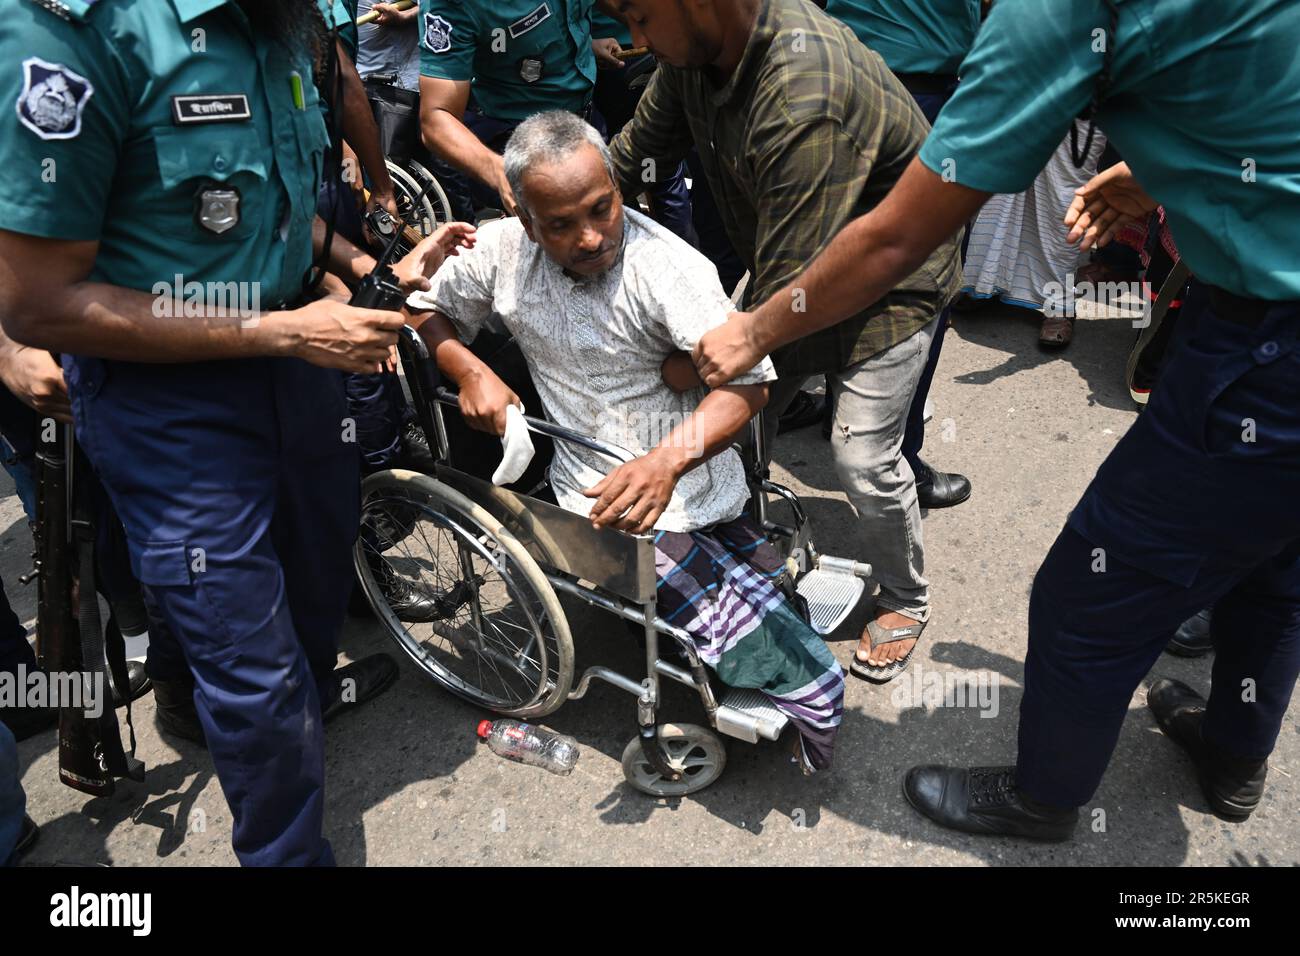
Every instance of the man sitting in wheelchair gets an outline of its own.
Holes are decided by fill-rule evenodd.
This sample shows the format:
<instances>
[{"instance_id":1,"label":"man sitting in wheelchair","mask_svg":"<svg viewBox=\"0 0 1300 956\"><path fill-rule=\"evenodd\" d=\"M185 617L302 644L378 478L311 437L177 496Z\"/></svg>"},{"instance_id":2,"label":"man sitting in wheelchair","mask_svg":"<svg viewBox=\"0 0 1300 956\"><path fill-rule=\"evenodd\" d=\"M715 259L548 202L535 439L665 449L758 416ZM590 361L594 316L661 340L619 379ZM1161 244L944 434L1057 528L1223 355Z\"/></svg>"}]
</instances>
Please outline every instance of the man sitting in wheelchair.
<instances>
[{"instance_id":1,"label":"man sitting in wheelchair","mask_svg":"<svg viewBox=\"0 0 1300 956\"><path fill-rule=\"evenodd\" d=\"M521 214L480 227L476 248L449 260L432 280L432 288L407 304L441 371L459 386L461 411L472 427L502 436L508 407L520 400L466 345L488 325L515 336L551 420L640 456L614 469L595 451L557 442L549 477L560 506L591 518L593 525L655 536L659 616L692 634L702 658L730 686L759 688L800 731L796 755L805 774L829 767L843 703L843 672L828 648L787 597L783 558L744 512L750 497L744 467L731 443L767 402L767 383L776 377L769 359L725 387L705 392L688 355L703 334L725 322L732 307L710 262L681 239L622 203L607 148L596 130L571 113L547 111L521 123L505 150L505 169Z\"/></svg>"}]
</instances>

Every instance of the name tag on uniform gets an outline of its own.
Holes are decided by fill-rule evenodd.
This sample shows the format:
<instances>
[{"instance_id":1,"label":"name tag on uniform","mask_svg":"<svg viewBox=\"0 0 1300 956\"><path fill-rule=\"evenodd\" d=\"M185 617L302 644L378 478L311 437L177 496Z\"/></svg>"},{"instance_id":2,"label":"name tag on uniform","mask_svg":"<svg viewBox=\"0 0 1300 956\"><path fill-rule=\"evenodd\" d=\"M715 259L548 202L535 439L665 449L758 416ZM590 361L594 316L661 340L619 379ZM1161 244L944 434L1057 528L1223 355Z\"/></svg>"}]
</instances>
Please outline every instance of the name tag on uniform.
<instances>
[{"instance_id":1,"label":"name tag on uniform","mask_svg":"<svg viewBox=\"0 0 1300 956\"><path fill-rule=\"evenodd\" d=\"M243 94L201 94L172 96L173 121L177 125L229 122L247 120L252 117L247 96Z\"/></svg>"},{"instance_id":2,"label":"name tag on uniform","mask_svg":"<svg viewBox=\"0 0 1300 956\"><path fill-rule=\"evenodd\" d=\"M522 19L512 24L508 28L511 38L517 38L527 33L551 17L551 12L548 4L544 2L541 6Z\"/></svg>"}]
</instances>

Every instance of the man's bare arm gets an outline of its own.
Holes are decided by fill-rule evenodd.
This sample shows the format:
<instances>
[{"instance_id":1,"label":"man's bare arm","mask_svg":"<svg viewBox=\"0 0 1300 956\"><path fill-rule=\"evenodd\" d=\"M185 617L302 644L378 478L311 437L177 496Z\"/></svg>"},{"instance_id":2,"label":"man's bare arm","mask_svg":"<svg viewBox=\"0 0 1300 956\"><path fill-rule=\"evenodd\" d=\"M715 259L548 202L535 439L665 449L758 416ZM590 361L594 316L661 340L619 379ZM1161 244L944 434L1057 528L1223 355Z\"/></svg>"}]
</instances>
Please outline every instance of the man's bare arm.
<instances>
[{"instance_id":1,"label":"man's bare arm","mask_svg":"<svg viewBox=\"0 0 1300 956\"><path fill-rule=\"evenodd\" d=\"M340 40L338 44L337 55L343 82L342 125L344 138L355 152L372 185L372 200L380 204L391 214L398 215L394 189L380 142L378 129L363 82Z\"/></svg>"},{"instance_id":2,"label":"man's bare arm","mask_svg":"<svg viewBox=\"0 0 1300 956\"><path fill-rule=\"evenodd\" d=\"M0 382L21 401L41 415L48 415L65 422L72 422L72 416L66 385L61 368L48 351L24 346L12 341L0 329Z\"/></svg>"},{"instance_id":3,"label":"man's bare arm","mask_svg":"<svg viewBox=\"0 0 1300 956\"><path fill-rule=\"evenodd\" d=\"M428 150L499 193L510 215L517 215L514 198L505 179L503 158L481 142L475 134L464 125L463 119L468 103L471 87L470 81L450 80L426 76L420 76L420 116L423 143Z\"/></svg>"},{"instance_id":4,"label":"man's bare arm","mask_svg":"<svg viewBox=\"0 0 1300 956\"><path fill-rule=\"evenodd\" d=\"M868 307L923 264L930 254L977 213L990 194L945 181L915 158L893 189L874 210L850 222L807 269L751 313L738 313L725 325L706 333L694 352L695 364L705 382L714 388L755 366L762 357L786 344L836 324Z\"/></svg>"},{"instance_id":5,"label":"man's bare arm","mask_svg":"<svg viewBox=\"0 0 1300 956\"><path fill-rule=\"evenodd\" d=\"M711 391L692 414L647 454L613 470L598 484L584 491L584 495L597 499L590 512L590 519L595 527L609 527L635 534L647 534L669 504L674 488L682 476L729 447L740 432L767 403L768 385L730 385Z\"/></svg>"},{"instance_id":6,"label":"man's bare arm","mask_svg":"<svg viewBox=\"0 0 1300 956\"><path fill-rule=\"evenodd\" d=\"M184 315L185 308L157 309L161 296L88 280L98 251L98 242L46 239L0 230L0 326L15 343L53 351L128 361L169 363L261 356L295 356L322 366L357 371L373 370L386 359L403 321L400 314L353 308L336 301L322 300L299 309L265 313L254 323L239 315Z\"/></svg>"},{"instance_id":7,"label":"man's bare arm","mask_svg":"<svg viewBox=\"0 0 1300 956\"><path fill-rule=\"evenodd\" d=\"M424 239L403 258L392 264L393 272L405 292L428 289L428 279L449 255L457 255L459 248L471 248L474 243L475 226L465 223L453 222L442 225L432 234ZM377 259L335 232L331 238L330 254L327 264L327 271L353 286L361 282L377 266ZM313 224L313 254L318 257L323 248L326 229L324 221L317 216Z\"/></svg>"},{"instance_id":8,"label":"man's bare arm","mask_svg":"<svg viewBox=\"0 0 1300 956\"><path fill-rule=\"evenodd\" d=\"M505 433L507 407L512 404L521 405L520 399L496 374L463 343L450 319L440 312L434 311L411 317L411 323L423 338L441 373L458 386L461 414L472 428L499 436Z\"/></svg>"}]
</instances>

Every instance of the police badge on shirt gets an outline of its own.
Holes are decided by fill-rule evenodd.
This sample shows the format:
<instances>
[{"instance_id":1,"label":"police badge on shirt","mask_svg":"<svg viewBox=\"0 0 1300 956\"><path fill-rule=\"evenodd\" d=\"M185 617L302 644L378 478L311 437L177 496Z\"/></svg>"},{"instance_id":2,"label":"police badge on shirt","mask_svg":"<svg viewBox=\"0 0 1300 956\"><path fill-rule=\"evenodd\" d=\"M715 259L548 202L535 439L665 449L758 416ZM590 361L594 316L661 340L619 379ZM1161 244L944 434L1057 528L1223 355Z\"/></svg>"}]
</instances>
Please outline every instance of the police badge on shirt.
<instances>
[{"instance_id":1,"label":"police badge on shirt","mask_svg":"<svg viewBox=\"0 0 1300 956\"><path fill-rule=\"evenodd\" d=\"M94 91L91 82L65 66L48 62L33 56L23 61L24 83L16 104L17 112L21 123L44 140L72 139L80 134L82 114Z\"/></svg>"},{"instance_id":2,"label":"police badge on shirt","mask_svg":"<svg viewBox=\"0 0 1300 956\"><path fill-rule=\"evenodd\" d=\"M439 54L448 52L451 48L451 35L454 28L452 24L442 17L429 12L425 17L424 44L432 53Z\"/></svg>"},{"instance_id":3,"label":"police badge on shirt","mask_svg":"<svg viewBox=\"0 0 1300 956\"><path fill-rule=\"evenodd\" d=\"M544 74L544 65L543 60L537 57L524 57L519 64L519 76L525 82L531 84L538 82Z\"/></svg>"}]
</instances>

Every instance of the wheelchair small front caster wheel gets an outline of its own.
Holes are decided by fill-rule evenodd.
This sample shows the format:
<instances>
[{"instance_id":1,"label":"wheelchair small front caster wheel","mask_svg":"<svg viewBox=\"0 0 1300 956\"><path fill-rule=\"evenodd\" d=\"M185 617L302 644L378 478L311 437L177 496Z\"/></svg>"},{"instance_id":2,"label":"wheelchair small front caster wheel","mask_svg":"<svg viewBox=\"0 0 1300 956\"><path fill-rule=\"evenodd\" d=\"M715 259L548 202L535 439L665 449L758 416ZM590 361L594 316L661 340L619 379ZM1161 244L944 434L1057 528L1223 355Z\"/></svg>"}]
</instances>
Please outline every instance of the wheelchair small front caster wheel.
<instances>
[{"instance_id":1,"label":"wheelchair small front caster wheel","mask_svg":"<svg viewBox=\"0 0 1300 956\"><path fill-rule=\"evenodd\" d=\"M659 727L659 738L667 754L671 766L682 772L682 777L675 781L666 780L651 764L644 755L639 737L633 738L625 748L622 758L622 765L625 777L632 787L651 796L662 797L676 797L695 793L709 786L720 777L726 762L726 752L722 739L710 729L695 724L664 724Z\"/></svg>"}]
</instances>

